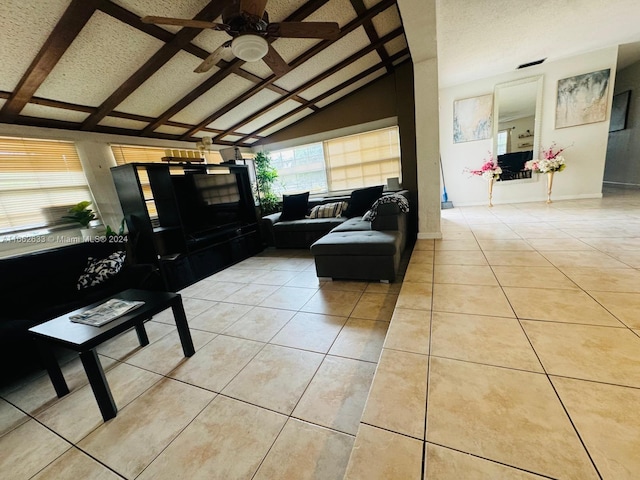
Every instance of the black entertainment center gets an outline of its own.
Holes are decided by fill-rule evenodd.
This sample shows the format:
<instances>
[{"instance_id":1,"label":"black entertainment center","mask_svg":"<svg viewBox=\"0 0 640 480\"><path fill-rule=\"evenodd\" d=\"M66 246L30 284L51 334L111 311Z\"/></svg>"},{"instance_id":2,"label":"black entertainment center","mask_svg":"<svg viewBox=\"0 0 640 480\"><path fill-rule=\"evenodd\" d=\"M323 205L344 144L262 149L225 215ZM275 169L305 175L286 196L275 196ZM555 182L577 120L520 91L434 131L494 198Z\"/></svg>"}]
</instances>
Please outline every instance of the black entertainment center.
<instances>
[{"instance_id":1,"label":"black entertainment center","mask_svg":"<svg viewBox=\"0 0 640 480\"><path fill-rule=\"evenodd\" d=\"M263 248L258 229L257 215L247 168L243 165L229 164L214 165L181 163L133 163L111 168L112 175L128 228L136 262L157 264L161 270L167 290L176 291L241 260L256 254Z\"/></svg>"}]
</instances>

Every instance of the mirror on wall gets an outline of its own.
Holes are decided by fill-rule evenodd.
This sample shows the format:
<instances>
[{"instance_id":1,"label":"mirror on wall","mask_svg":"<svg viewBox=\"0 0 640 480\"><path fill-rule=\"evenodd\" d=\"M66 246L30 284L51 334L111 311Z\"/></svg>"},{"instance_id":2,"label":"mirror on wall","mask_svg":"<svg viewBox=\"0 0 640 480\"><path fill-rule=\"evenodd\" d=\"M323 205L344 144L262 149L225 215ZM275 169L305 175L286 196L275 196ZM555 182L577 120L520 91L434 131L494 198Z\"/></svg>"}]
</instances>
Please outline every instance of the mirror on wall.
<instances>
[{"instance_id":1,"label":"mirror on wall","mask_svg":"<svg viewBox=\"0 0 640 480\"><path fill-rule=\"evenodd\" d=\"M500 176L500 181L528 180L533 181L531 171L524 170L524 163L534 158L539 150L539 133L541 110L543 76L536 76L496 85L494 92L494 156L503 172Z\"/></svg>"}]
</instances>

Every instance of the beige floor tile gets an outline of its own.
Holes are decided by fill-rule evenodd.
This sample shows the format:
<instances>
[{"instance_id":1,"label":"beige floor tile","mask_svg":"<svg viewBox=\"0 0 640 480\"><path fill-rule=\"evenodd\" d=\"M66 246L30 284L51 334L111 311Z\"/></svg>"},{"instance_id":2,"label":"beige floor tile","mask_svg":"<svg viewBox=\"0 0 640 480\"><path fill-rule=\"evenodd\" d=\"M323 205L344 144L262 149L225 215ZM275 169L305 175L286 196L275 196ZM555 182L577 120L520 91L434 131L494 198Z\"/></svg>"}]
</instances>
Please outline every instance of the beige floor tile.
<instances>
[{"instance_id":1,"label":"beige floor tile","mask_svg":"<svg viewBox=\"0 0 640 480\"><path fill-rule=\"evenodd\" d=\"M434 283L454 284L465 285L498 285L496 278L490 266L449 265L436 265L434 271Z\"/></svg>"},{"instance_id":2,"label":"beige floor tile","mask_svg":"<svg viewBox=\"0 0 640 480\"><path fill-rule=\"evenodd\" d=\"M354 441L353 437L312 425L290 418L253 479L257 480L289 479L304 480L342 480L345 472Z\"/></svg>"},{"instance_id":3,"label":"beige floor tile","mask_svg":"<svg viewBox=\"0 0 640 480\"><path fill-rule=\"evenodd\" d=\"M362 422L374 426L424 440L425 409L427 396L427 386L428 356L405 352L383 349L362 417Z\"/></svg>"},{"instance_id":4,"label":"beige floor tile","mask_svg":"<svg viewBox=\"0 0 640 480\"><path fill-rule=\"evenodd\" d=\"M640 470L640 435L640 420L637 414L637 409L640 404L640 390L630 388L556 377L552 377L552 381L561 399L603 478L607 480L630 480L638 478Z\"/></svg>"},{"instance_id":5,"label":"beige floor tile","mask_svg":"<svg viewBox=\"0 0 640 480\"><path fill-rule=\"evenodd\" d=\"M291 416L352 435L356 434L375 370L375 365L369 362L331 356L327 356L324 360Z\"/></svg>"},{"instance_id":6,"label":"beige floor tile","mask_svg":"<svg viewBox=\"0 0 640 480\"><path fill-rule=\"evenodd\" d=\"M229 303L216 303L208 309L188 322L193 334L194 329L215 333L221 333L241 317L250 311L253 307L246 305L241 305Z\"/></svg>"},{"instance_id":7,"label":"beige floor tile","mask_svg":"<svg viewBox=\"0 0 640 480\"><path fill-rule=\"evenodd\" d=\"M435 251L447 251L451 250L460 251L469 251L480 250L478 243L475 239L471 239L449 240L443 239L445 240L435 240Z\"/></svg>"},{"instance_id":8,"label":"beige floor tile","mask_svg":"<svg viewBox=\"0 0 640 480\"><path fill-rule=\"evenodd\" d=\"M538 476L465 453L427 443L426 448L425 471L424 480L541 480L545 477Z\"/></svg>"},{"instance_id":9,"label":"beige floor tile","mask_svg":"<svg viewBox=\"0 0 640 480\"><path fill-rule=\"evenodd\" d=\"M290 271L301 272L311 266L314 266L314 262L313 258L288 258L284 259L280 259L272 264L271 269L275 271L281 270Z\"/></svg>"},{"instance_id":10,"label":"beige floor tile","mask_svg":"<svg viewBox=\"0 0 640 480\"><path fill-rule=\"evenodd\" d=\"M547 267L523 266L493 266L492 269L501 286L510 287L549 288L551 285L553 289L578 289L580 288L563 273L555 267L551 266Z\"/></svg>"},{"instance_id":11,"label":"beige floor tile","mask_svg":"<svg viewBox=\"0 0 640 480\"><path fill-rule=\"evenodd\" d=\"M18 427L29 420L30 417L3 399L0 399L0 437L5 434Z\"/></svg>"},{"instance_id":12,"label":"beige floor tile","mask_svg":"<svg viewBox=\"0 0 640 480\"><path fill-rule=\"evenodd\" d=\"M607 251L608 254L629 266L635 268L640 268L640 251Z\"/></svg>"},{"instance_id":13,"label":"beige floor tile","mask_svg":"<svg viewBox=\"0 0 640 480\"><path fill-rule=\"evenodd\" d=\"M550 374L636 387L640 387L640 338L626 328L619 328L530 321L521 321L524 328L546 371Z\"/></svg>"},{"instance_id":14,"label":"beige floor tile","mask_svg":"<svg viewBox=\"0 0 640 480\"><path fill-rule=\"evenodd\" d=\"M220 301L224 300L228 297L236 295L239 290L240 290L247 285L244 283L232 282L210 281L205 280L188 287L184 293L185 297L202 299L212 301Z\"/></svg>"},{"instance_id":15,"label":"beige floor tile","mask_svg":"<svg viewBox=\"0 0 640 480\"><path fill-rule=\"evenodd\" d=\"M396 308L393 315L384 343L384 348L416 353L423 354L429 354L431 322L431 312L429 311Z\"/></svg>"},{"instance_id":16,"label":"beige floor tile","mask_svg":"<svg viewBox=\"0 0 640 480\"><path fill-rule=\"evenodd\" d=\"M103 424L103 420L90 384L85 386L63 397L60 401L36 416L39 421L72 443L76 443L96 428ZM121 364L106 372L106 378L118 410L122 409L154 384L161 380L161 376L145 370L125 364Z\"/></svg>"},{"instance_id":17,"label":"beige floor tile","mask_svg":"<svg viewBox=\"0 0 640 480\"><path fill-rule=\"evenodd\" d=\"M621 262L604 253L596 251L589 251L578 250L574 251L541 251L540 253L546 257L553 265L560 267L579 267L602 268L628 268L628 266Z\"/></svg>"},{"instance_id":18,"label":"beige floor tile","mask_svg":"<svg viewBox=\"0 0 640 480\"><path fill-rule=\"evenodd\" d=\"M147 346L128 358L127 357L126 363L140 367L162 375L166 375L183 363L189 360L184 354L177 330L175 333L171 333L154 343ZM216 335L212 333L191 329L191 335L196 352L213 339Z\"/></svg>"},{"instance_id":19,"label":"beige floor tile","mask_svg":"<svg viewBox=\"0 0 640 480\"><path fill-rule=\"evenodd\" d=\"M484 253L481 251L441 251L435 251L434 262L435 265L488 265L487 260Z\"/></svg>"},{"instance_id":20,"label":"beige floor tile","mask_svg":"<svg viewBox=\"0 0 640 480\"><path fill-rule=\"evenodd\" d=\"M601 292L589 291L590 295L598 302L608 310L622 322L630 328L640 328L640 317L637 312L640 312L640 295L635 293Z\"/></svg>"},{"instance_id":21,"label":"beige floor tile","mask_svg":"<svg viewBox=\"0 0 640 480\"><path fill-rule=\"evenodd\" d=\"M386 294L370 293L364 292L360 298L351 314L351 318L357 318L384 321L390 321L395 307L398 296L391 294Z\"/></svg>"},{"instance_id":22,"label":"beige floor tile","mask_svg":"<svg viewBox=\"0 0 640 480\"><path fill-rule=\"evenodd\" d=\"M282 310L260 307L255 307L226 329L224 330L224 334L263 342L267 342L293 317L295 313L289 310Z\"/></svg>"},{"instance_id":23,"label":"beige floor tile","mask_svg":"<svg viewBox=\"0 0 640 480\"><path fill-rule=\"evenodd\" d=\"M181 363L166 375L179 380L203 388L217 392L221 391L249 362L263 347L264 343L223 335L219 335L198 351L187 361Z\"/></svg>"},{"instance_id":24,"label":"beige floor tile","mask_svg":"<svg viewBox=\"0 0 640 480\"><path fill-rule=\"evenodd\" d=\"M430 283L403 283L400 293L396 302L396 308L400 308L424 310L431 310L433 285Z\"/></svg>"},{"instance_id":25,"label":"beige floor tile","mask_svg":"<svg viewBox=\"0 0 640 480\"><path fill-rule=\"evenodd\" d=\"M132 403L120 411L116 417L95 430L77 445L99 461L107 464L123 477L132 478L140 474L202 410L214 398L215 394L171 379L167 379L159 382Z\"/></svg>"},{"instance_id":26,"label":"beige floor tile","mask_svg":"<svg viewBox=\"0 0 640 480\"><path fill-rule=\"evenodd\" d=\"M367 425L362 424L358 432L346 472L344 480L389 480L393 479L412 480L421 480L423 442L418 440Z\"/></svg>"},{"instance_id":27,"label":"beige floor tile","mask_svg":"<svg viewBox=\"0 0 640 480\"><path fill-rule=\"evenodd\" d=\"M365 281L357 280L326 280L322 283L321 288L325 290L332 290L348 292L363 292L368 286L369 282Z\"/></svg>"},{"instance_id":28,"label":"beige floor tile","mask_svg":"<svg viewBox=\"0 0 640 480\"><path fill-rule=\"evenodd\" d=\"M287 282L286 286L296 287L313 288L319 288L328 281L318 278L314 268L313 270L309 270L297 273L297 275Z\"/></svg>"},{"instance_id":29,"label":"beige floor tile","mask_svg":"<svg viewBox=\"0 0 640 480\"><path fill-rule=\"evenodd\" d=\"M292 310L299 310L318 290L314 288L289 287L281 287L259 304L261 306L265 307Z\"/></svg>"},{"instance_id":30,"label":"beige floor tile","mask_svg":"<svg viewBox=\"0 0 640 480\"><path fill-rule=\"evenodd\" d=\"M483 316L434 312L432 319L431 342L431 354L435 356L537 372L544 372L532 348L517 319Z\"/></svg>"},{"instance_id":31,"label":"beige floor tile","mask_svg":"<svg viewBox=\"0 0 640 480\"><path fill-rule=\"evenodd\" d=\"M269 285L278 286L282 286L294 278L299 272L295 271L285 270L269 270L261 274L255 275L250 275L250 283Z\"/></svg>"},{"instance_id":32,"label":"beige floor tile","mask_svg":"<svg viewBox=\"0 0 640 480\"><path fill-rule=\"evenodd\" d=\"M237 266L233 266L235 267L228 268L212 275L207 280L219 282L245 283L249 283L255 275L247 275L246 268L237 268ZM264 273L262 269L258 269L258 274ZM265 269L270 271L270 268Z\"/></svg>"},{"instance_id":33,"label":"beige floor tile","mask_svg":"<svg viewBox=\"0 0 640 480\"><path fill-rule=\"evenodd\" d=\"M640 271L633 269L603 269L597 268L563 267L562 270L576 283L582 288L588 291L602 291L617 292L640 293Z\"/></svg>"},{"instance_id":34,"label":"beige floor tile","mask_svg":"<svg viewBox=\"0 0 640 480\"><path fill-rule=\"evenodd\" d=\"M377 362L382 348L389 323L376 321L357 319L349 319L339 334L328 354L344 357L373 362Z\"/></svg>"},{"instance_id":35,"label":"beige floor tile","mask_svg":"<svg viewBox=\"0 0 640 480\"><path fill-rule=\"evenodd\" d=\"M347 317L343 317L310 313L300 312L295 314L291 320L271 339L270 343L285 346L323 353L327 353L347 320Z\"/></svg>"},{"instance_id":36,"label":"beige floor tile","mask_svg":"<svg viewBox=\"0 0 640 480\"><path fill-rule=\"evenodd\" d=\"M97 352L102 355L110 357L122 361L132 354L145 347L141 346L137 336L136 331L132 329L102 344L97 348ZM145 327L150 343L157 341L169 333L176 331L176 327L166 324L157 322L152 320L145 323Z\"/></svg>"},{"instance_id":37,"label":"beige floor tile","mask_svg":"<svg viewBox=\"0 0 640 480\"><path fill-rule=\"evenodd\" d=\"M463 285L449 284L435 284L433 298L433 311L460 313L464 313L493 316L508 317L514 318L515 316L501 288L496 286Z\"/></svg>"},{"instance_id":38,"label":"beige floor tile","mask_svg":"<svg viewBox=\"0 0 640 480\"><path fill-rule=\"evenodd\" d=\"M216 303L211 301L206 300L189 298L183 298L183 306L188 319L190 320L194 317L205 311ZM171 308L161 312L168 317L168 321L165 321L165 323L169 323L175 326L175 322ZM155 320L159 321L156 316L154 318Z\"/></svg>"},{"instance_id":39,"label":"beige floor tile","mask_svg":"<svg viewBox=\"0 0 640 480\"><path fill-rule=\"evenodd\" d=\"M417 239L414 246L414 250L427 251L434 250L434 245L435 241L434 240L426 239Z\"/></svg>"},{"instance_id":40,"label":"beige floor tile","mask_svg":"<svg viewBox=\"0 0 640 480\"><path fill-rule=\"evenodd\" d=\"M232 295L228 296L224 299L225 302L230 303L246 305L258 305L276 291L279 287L274 285L254 284L245 284L243 287Z\"/></svg>"},{"instance_id":41,"label":"beige floor tile","mask_svg":"<svg viewBox=\"0 0 640 480\"><path fill-rule=\"evenodd\" d=\"M585 292L578 290L566 290L505 287L504 291L519 319L529 319L611 326L622 327L623 325Z\"/></svg>"},{"instance_id":42,"label":"beige floor tile","mask_svg":"<svg viewBox=\"0 0 640 480\"><path fill-rule=\"evenodd\" d=\"M284 347L273 345L267 345L234 379L222 392L228 396L289 415L293 410L316 372L323 358L321 354Z\"/></svg>"},{"instance_id":43,"label":"beige floor tile","mask_svg":"<svg viewBox=\"0 0 640 480\"><path fill-rule=\"evenodd\" d=\"M252 477L278 435L286 421L286 417L264 409L218 395L207 407L153 462L138 478L139 480L150 479L164 479L171 480L181 478L187 479L204 478L213 480L248 479Z\"/></svg>"},{"instance_id":44,"label":"beige floor tile","mask_svg":"<svg viewBox=\"0 0 640 480\"><path fill-rule=\"evenodd\" d=\"M589 458L545 375L432 357L429 374L429 389L427 409L427 441L543 475L556 478L560 471L565 479L585 480L598 478Z\"/></svg>"},{"instance_id":45,"label":"beige floor tile","mask_svg":"<svg viewBox=\"0 0 640 480\"><path fill-rule=\"evenodd\" d=\"M429 265L433 264L434 260L434 251L420 250L416 250L415 247L411 254L410 264L415 265L420 265L425 264Z\"/></svg>"},{"instance_id":46,"label":"beige floor tile","mask_svg":"<svg viewBox=\"0 0 640 480\"><path fill-rule=\"evenodd\" d=\"M306 312L347 317L350 315L362 294L359 292L336 290L331 290L323 286L300 310ZM363 291L367 283L363 283Z\"/></svg>"},{"instance_id":47,"label":"beige floor tile","mask_svg":"<svg viewBox=\"0 0 640 480\"><path fill-rule=\"evenodd\" d=\"M364 292L369 293L388 294L397 295L399 294L402 286L402 282L397 281L394 283L388 283L374 282L368 283L366 288Z\"/></svg>"},{"instance_id":48,"label":"beige floor tile","mask_svg":"<svg viewBox=\"0 0 640 480\"><path fill-rule=\"evenodd\" d=\"M483 251L530 251L534 249L529 243L522 239L504 239L484 238L480 238L478 241Z\"/></svg>"},{"instance_id":49,"label":"beige floor tile","mask_svg":"<svg viewBox=\"0 0 640 480\"><path fill-rule=\"evenodd\" d=\"M574 251L578 250L587 251L594 251L594 248L578 239L572 238L565 238L543 239L540 238L530 242L535 249L539 251Z\"/></svg>"},{"instance_id":50,"label":"beige floor tile","mask_svg":"<svg viewBox=\"0 0 640 480\"><path fill-rule=\"evenodd\" d=\"M530 266L534 267L545 266L551 266L553 265L539 253L534 251L485 251L484 254L489 264L493 266Z\"/></svg>"},{"instance_id":51,"label":"beige floor tile","mask_svg":"<svg viewBox=\"0 0 640 480\"><path fill-rule=\"evenodd\" d=\"M109 480L117 480L122 478L110 470L79 450L74 448L66 452L34 477L31 480L51 480L74 479Z\"/></svg>"},{"instance_id":52,"label":"beige floor tile","mask_svg":"<svg viewBox=\"0 0 640 480\"><path fill-rule=\"evenodd\" d=\"M410 264L407 269L402 282L409 283L433 283L433 273L434 269L433 264L425 263L420 264Z\"/></svg>"},{"instance_id":53,"label":"beige floor tile","mask_svg":"<svg viewBox=\"0 0 640 480\"><path fill-rule=\"evenodd\" d=\"M30 420L0 438L0 478L7 479L29 479L71 447L71 445L34 420Z\"/></svg>"}]
</instances>

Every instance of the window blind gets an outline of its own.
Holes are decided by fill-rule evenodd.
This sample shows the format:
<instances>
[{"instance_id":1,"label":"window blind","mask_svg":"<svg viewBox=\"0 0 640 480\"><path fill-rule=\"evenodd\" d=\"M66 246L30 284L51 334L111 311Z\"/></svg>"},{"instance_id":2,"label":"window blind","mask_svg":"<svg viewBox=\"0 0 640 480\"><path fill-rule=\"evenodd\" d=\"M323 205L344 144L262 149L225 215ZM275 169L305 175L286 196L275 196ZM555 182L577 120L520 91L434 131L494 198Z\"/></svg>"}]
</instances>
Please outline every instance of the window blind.
<instances>
[{"instance_id":1,"label":"window blind","mask_svg":"<svg viewBox=\"0 0 640 480\"><path fill-rule=\"evenodd\" d=\"M70 222L61 218L69 208L79 202L92 199L75 145L71 142L17 138L0 137L0 233L13 233L66 224Z\"/></svg>"}]
</instances>

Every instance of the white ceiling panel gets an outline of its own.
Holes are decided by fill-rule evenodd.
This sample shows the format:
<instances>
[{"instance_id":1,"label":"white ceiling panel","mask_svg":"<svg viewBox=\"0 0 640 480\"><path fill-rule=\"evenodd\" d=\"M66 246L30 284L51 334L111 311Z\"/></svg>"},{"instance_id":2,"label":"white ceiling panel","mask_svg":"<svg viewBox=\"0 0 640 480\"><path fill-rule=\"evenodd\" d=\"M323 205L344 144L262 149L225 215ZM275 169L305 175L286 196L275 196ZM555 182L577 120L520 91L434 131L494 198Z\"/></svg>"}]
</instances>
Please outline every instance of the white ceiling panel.
<instances>
[{"instance_id":1,"label":"white ceiling panel","mask_svg":"<svg viewBox=\"0 0 640 480\"><path fill-rule=\"evenodd\" d=\"M332 0L315 12L308 16L304 21L322 21L337 22L341 28L357 17L357 14L349 0Z\"/></svg>"},{"instance_id":2,"label":"white ceiling panel","mask_svg":"<svg viewBox=\"0 0 640 480\"><path fill-rule=\"evenodd\" d=\"M273 46L286 62L290 63L304 53L321 41L317 39L302 39L280 38L273 42ZM270 77L273 73L269 67L262 61L245 63L242 68L247 71L262 78Z\"/></svg>"},{"instance_id":3,"label":"white ceiling panel","mask_svg":"<svg viewBox=\"0 0 640 480\"><path fill-rule=\"evenodd\" d=\"M386 51L389 56L392 56L402 50L408 47L405 36L402 35L388 42L384 46Z\"/></svg>"},{"instance_id":4,"label":"white ceiling panel","mask_svg":"<svg viewBox=\"0 0 640 480\"><path fill-rule=\"evenodd\" d=\"M128 129L137 130L141 130L145 128L148 124L147 122L143 122L139 121L121 118L113 117L106 117L98 123L102 126L108 126Z\"/></svg>"},{"instance_id":5,"label":"white ceiling panel","mask_svg":"<svg viewBox=\"0 0 640 480\"><path fill-rule=\"evenodd\" d=\"M263 79L268 77L272 75L273 73L269 67L261 60L254 62L247 62L243 64L242 69L259 77Z\"/></svg>"},{"instance_id":6,"label":"white ceiling panel","mask_svg":"<svg viewBox=\"0 0 640 480\"><path fill-rule=\"evenodd\" d=\"M158 117L169 108L213 74L219 70L216 66L205 74L194 73L193 69L201 62L199 58L184 52L179 52L119 105L115 110L153 117Z\"/></svg>"},{"instance_id":7,"label":"white ceiling panel","mask_svg":"<svg viewBox=\"0 0 640 480\"><path fill-rule=\"evenodd\" d=\"M236 124L242 121L247 117L254 113L259 111L279 98L282 98L277 94L269 90L262 90L250 98L249 104L242 104L223 115L207 127L211 128L225 130L232 127Z\"/></svg>"},{"instance_id":8,"label":"white ceiling panel","mask_svg":"<svg viewBox=\"0 0 640 480\"><path fill-rule=\"evenodd\" d=\"M386 73L386 69L382 68L381 69L366 77L354 83L337 93L327 98L322 101L317 103L317 106L323 108L337 100L342 98L350 93L367 84L378 78Z\"/></svg>"},{"instance_id":9,"label":"white ceiling panel","mask_svg":"<svg viewBox=\"0 0 640 480\"><path fill-rule=\"evenodd\" d=\"M357 60L347 67L339 71L322 81L316 84L300 93L303 98L310 100L339 85L344 82L349 80L369 68L379 64L381 60L377 52L374 51Z\"/></svg>"},{"instance_id":10,"label":"white ceiling panel","mask_svg":"<svg viewBox=\"0 0 640 480\"><path fill-rule=\"evenodd\" d=\"M88 113L58 108L35 104L27 104L20 114L22 115L35 117L46 118L79 123L83 122L88 117Z\"/></svg>"},{"instance_id":11,"label":"white ceiling panel","mask_svg":"<svg viewBox=\"0 0 640 480\"><path fill-rule=\"evenodd\" d=\"M381 0L363 0L364 5L368 8L366 9L370 9L379 3L380 3Z\"/></svg>"},{"instance_id":12,"label":"white ceiling panel","mask_svg":"<svg viewBox=\"0 0 640 480\"><path fill-rule=\"evenodd\" d=\"M266 10L268 13L270 22L279 22L283 21L299 8L299 7L306 2L299 0L269 0L267 4Z\"/></svg>"},{"instance_id":13,"label":"white ceiling panel","mask_svg":"<svg viewBox=\"0 0 640 480\"><path fill-rule=\"evenodd\" d=\"M251 144L252 144L258 141L259 140L255 138L252 138L245 140L244 143Z\"/></svg>"},{"instance_id":14,"label":"white ceiling panel","mask_svg":"<svg viewBox=\"0 0 640 480\"><path fill-rule=\"evenodd\" d=\"M228 135L224 137L221 140L229 142L235 142L241 139L242 138L241 136L233 135Z\"/></svg>"},{"instance_id":15,"label":"white ceiling panel","mask_svg":"<svg viewBox=\"0 0 640 480\"><path fill-rule=\"evenodd\" d=\"M187 132L187 130L183 128L163 125L158 128L154 131L161 133L176 135L181 135Z\"/></svg>"},{"instance_id":16,"label":"white ceiling panel","mask_svg":"<svg viewBox=\"0 0 640 480\"><path fill-rule=\"evenodd\" d=\"M244 79L235 75L229 75L206 93L201 96L195 101L175 115L171 120L184 123L197 124L214 112L230 102L252 87L254 83Z\"/></svg>"},{"instance_id":17,"label":"white ceiling panel","mask_svg":"<svg viewBox=\"0 0 640 480\"><path fill-rule=\"evenodd\" d=\"M101 12L96 12L92 17L35 94L45 98L98 107L117 87L125 81L151 56L162 46L162 42L139 31Z\"/></svg>"},{"instance_id":18,"label":"white ceiling panel","mask_svg":"<svg viewBox=\"0 0 640 480\"><path fill-rule=\"evenodd\" d=\"M306 109L286 119L270 128L269 129L259 133L262 136L268 136L300 120L314 112L310 109Z\"/></svg>"},{"instance_id":19,"label":"white ceiling panel","mask_svg":"<svg viewBox=\"0 0 640 480\"><path fill-rule=\"evenodd\" d=\"M209 29L205 29L191 42L200 47L210 52L211 52L227 41L233 38L227 33L223 31L218 31ZM234 58L230 48L225 50L226 54L223 58L228 61Z\"/></svg>"},{"instance_id":20,"label":"white ceiling panel","mask_svg":"<svg viewBox=\"0 0 640 480\"><path fill-rule=\"evenodd\" d=\"M398 59L393 62L393 65L396 66L405 61L410 59L410 55L408 54L405 55Z\"/></svg>"},{"instance_id":21,"label":"white ceiling panel","mask_svg":"<svg viewBox=\"0 0 640 480\"><path fill-rule=\"evenodd\" d=\"M0 10L0 63L1 67L0 80L0 90L11 91L15 88L36 55L41 48L68 5L68 0L52 0L45 2L41 0L22 0L18 1L3 1Z\"/></svg>"},{"instance_id":22,"label":"white ceiling panel","mask_svg":"<svg viewBox=\"0 0 640 480\"><path fill-rule=\"evenodd\" d=\"M372 22L379 37L382 37L394 30L402 25L398 10L396 5L394 5L375 16L372 20Z\"/></svg>"},{"instance_id":23,"label":"white ceiling panel","mask_svg":"<svg viewBox=\"0 0 640 480\"><path fill-rule=\"evenodd\" d=\"M275 84L288 90L292 90L329 69L348 57L369 45L370 41L363 27L359 27L348 35L331 45L311 59L285 75L276 81Z\"/></svg>"},{"instance_id":24,"label":"white ceiling panel","mask_svg":"<svg viewBox=\"0 0 640 480\"><path fill-rule=\"evenodd\" d=\"M287 100L286 102L245 125L237 130L240 133L250 134L257 130L264 125L273 121L300 106L300 103L293 100Z\"/></svg>"},{"instance_id":25,"label":"white ceiling panel","mask_svg":"<svg viewBox=\"0 0 640 480\"><path fill-rule=\"evenodd\" d=\"M146 16L158 16L173 17L191 19L208 4L210 0L182 0L178 1L172 0L111 0L115 3L119 5L141 17ZM180 27L165 25L161 25L161 27L174 33L180 30Z\"/></svg>"}]
</instances>

